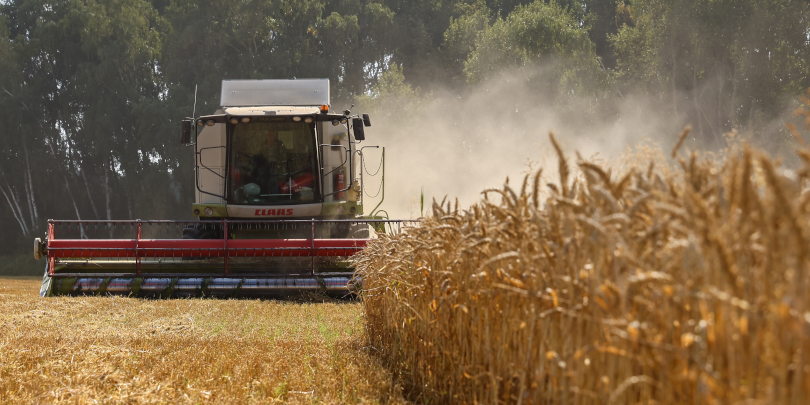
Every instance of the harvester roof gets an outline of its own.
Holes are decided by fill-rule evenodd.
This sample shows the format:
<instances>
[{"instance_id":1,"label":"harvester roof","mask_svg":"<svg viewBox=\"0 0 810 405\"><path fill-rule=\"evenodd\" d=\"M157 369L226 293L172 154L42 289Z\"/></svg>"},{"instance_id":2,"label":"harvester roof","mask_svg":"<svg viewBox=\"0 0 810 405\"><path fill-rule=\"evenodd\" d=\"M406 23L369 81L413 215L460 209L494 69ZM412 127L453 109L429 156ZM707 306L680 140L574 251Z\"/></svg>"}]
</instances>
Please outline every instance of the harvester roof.
<instances>
[{"instance_id":1,"label":"harvester roof","mask_svg":"<svg viewBox=\"0 0 810 405\"><path fill-rule=\"evenodd\" d=\"M329 79L302 79L284 80L270 79L268 80L222 80L221 100L220 104L223 108L232 107L281 106L290 106L317 107L330 104Z\"/></svg>"},{"instance_id":2,"label":"harvester roof","mask_svg":"<svg viewBox=\"0 0 810 405\"><path fill-rule=\"evenodd\" d=\"M253 115L302 115L315 114L320 112L319 107L305 106L253 106L249 107L223 107L222 110L225 114L232 115L246 116Z\"/></svg>"}]
</instances>

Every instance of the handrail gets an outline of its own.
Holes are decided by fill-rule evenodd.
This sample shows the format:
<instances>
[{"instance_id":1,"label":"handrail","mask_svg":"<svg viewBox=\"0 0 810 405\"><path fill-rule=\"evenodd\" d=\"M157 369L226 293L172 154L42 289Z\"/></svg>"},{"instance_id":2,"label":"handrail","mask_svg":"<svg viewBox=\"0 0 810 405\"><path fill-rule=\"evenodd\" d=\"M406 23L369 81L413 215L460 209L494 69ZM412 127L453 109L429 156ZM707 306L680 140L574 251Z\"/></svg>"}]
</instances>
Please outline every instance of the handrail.
<instances>
[{"instance_id":1,"label":"handrail","mask_svg":"<svg viewBox=\"0 0 810 405\"><path fill-rule=\"evenodd\" d=\"M349 163L349 167L350 171L349 175L349 179L353 180L353 164L349 162L352 160L351 153L345 145L319 144L321 148L326 146L331 147L340 147L344 149L344 161L341 165L337 166L332 170L322 176L322 184L328 175L332 173ZM348 186L344 189L340 190L327 194L323 194L323 197L334 195L342 192L346 192L351 189L352 185L352 181L347 182Z\"/></svg>"},{"instance_id":2,"label":"handrail","mask_svg":"<svg viewBox=\"0 0 810 405\"><path fill-rule=\"evenodd\" d=\"M201 193L213 196L227 201L227 196L220 195L205 191L200 188L200 172L199 168L202 167L218 176L223 179L225 179L225 176L219 174L213 171L213 170L202 164L201 152L206 149L227 148L224 146L208 147L197 149L197 143L195 143L195 185L197 190Z\"/></svg>"},{"instance_id":3,"label":"handrail","mask_svg":"<svg viewBox=\"0 0 810 405\"><path fill-rule=\"evenodd\" d=\"M381 161L382 166L381 185L382 191L381 189L382 194L380 202L374 207L376 208L372 209L370 214L368 215L373 217L376 212L378 212L377 210L382 204L384 200L385 196L384 192L385 188L384 187L385 165L385 147L383 147L382 150L382 163Z\"/></svg>"}]
</instances>

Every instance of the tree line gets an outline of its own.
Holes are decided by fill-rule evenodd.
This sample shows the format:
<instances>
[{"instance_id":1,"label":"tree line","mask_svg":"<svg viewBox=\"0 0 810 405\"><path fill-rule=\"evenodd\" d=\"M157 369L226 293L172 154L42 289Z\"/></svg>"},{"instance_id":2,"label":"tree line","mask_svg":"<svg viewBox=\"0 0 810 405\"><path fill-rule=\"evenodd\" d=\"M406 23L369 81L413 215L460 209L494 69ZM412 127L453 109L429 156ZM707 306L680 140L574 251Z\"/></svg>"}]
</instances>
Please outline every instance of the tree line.
<instances>
[{"instance_id":1,"label":"tree line","mask_svg":"<svg viewBox=\"0 0 810 405\"><path fill-rule=\"evenodd\" d=\"M589 100L591 114L609 114L621 100L641 95L693 125L696 134L708 144L719 142L723 133L737 128L761 139L787 142L781 131L768 126L787 117L797 96L810 85L810 5L804 0L247 0L232 2L203 0L10 0L0 3L0 106L5 121L0 133L0 222L6 226L0 237L0 256L28 246L31 237L43 235L46 218L80 219L189 218L193 159L189 150L178 144L178 121L194 113L212 113L218 106L221 79L330 78L334 104L361 102L372 104L386 97L413 98L438 85L463 92L519 69L542 69L545 74L526 83L562 105L574 98Z\"/></svg>"}]
</instances>

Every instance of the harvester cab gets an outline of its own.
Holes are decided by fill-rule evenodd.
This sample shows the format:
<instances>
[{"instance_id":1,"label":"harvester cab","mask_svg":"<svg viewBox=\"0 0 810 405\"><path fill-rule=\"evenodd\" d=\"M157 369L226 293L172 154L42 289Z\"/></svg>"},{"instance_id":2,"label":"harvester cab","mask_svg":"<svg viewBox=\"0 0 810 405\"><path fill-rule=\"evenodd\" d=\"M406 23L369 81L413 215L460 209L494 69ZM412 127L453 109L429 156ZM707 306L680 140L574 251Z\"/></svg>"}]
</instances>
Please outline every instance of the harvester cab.
<instances>
[{"instance_id":1,"label":"harvester cab","mask_svg":"<svg viewBox=\"0 0 810 405\"><path fill-rule=\"evenodd\" d=\"M195 174L194 178L195 200L190 209L195 221L49 221L47 239L35 241L35 256L47 258L41 295L120 294L143 296L263 296L286 295L294 291L318 291L332 295L345 295L355 288L350 257L362 249L370 237L385 231L396 231L408 221L392 221L374 215L364 216L364 172L364 149L377 147L361 146L371 119L367 114L331 113L329 79L291 80L223 80L220 107L214 114L182 120L181 143L194 147Z\"/></svg>"}]
</instances>

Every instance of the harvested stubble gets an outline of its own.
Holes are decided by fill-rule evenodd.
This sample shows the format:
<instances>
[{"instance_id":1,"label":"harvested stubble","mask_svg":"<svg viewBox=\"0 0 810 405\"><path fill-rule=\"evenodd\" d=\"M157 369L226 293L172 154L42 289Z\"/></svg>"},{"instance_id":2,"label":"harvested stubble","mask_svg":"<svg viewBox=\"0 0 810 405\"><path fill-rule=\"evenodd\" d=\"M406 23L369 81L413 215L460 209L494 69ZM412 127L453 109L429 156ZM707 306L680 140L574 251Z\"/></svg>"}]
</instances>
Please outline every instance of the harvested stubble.
<instances>
[{"instance_id":1,"label":"harvested stubble","mask_svg":"<svg viewBox=\"0 0 810 405\"><path fill-rule=\"evenodd\" d=\"M700 159L694 154L678 159L679 169L659 170L645 163L616 176L598 165L580 161L577 176L558 145L560 180L543 199L539 174L525 179L520 189L487 190L503 197L498 203L485 200L463 212L438 203L420 227L370 244L358 260L358 274L362 276L369 343L429 402L453 403L584 404L625 403L705 404L766 403L806 404L810 399L810 297L808 293L810 244L810 149L798 151L805 165L795 173L787 170L761 152L747 146L727 153L724 159Z\"/></svg>"},{"instance_id":2,"label":"harvested stubble","mask_svg":"<svg viewBox=\"0 0 810 405\"><path fill-rule=\"evenodd\" d=\"M75 297L39 298L39 279L0 279L0 403L306 403L404 403L400 391L392 381L391 374L364 346L361 305L356 303L302 303L250 300L179 299L159 301L114 297Z\"/></svg>"}]
</instances>

